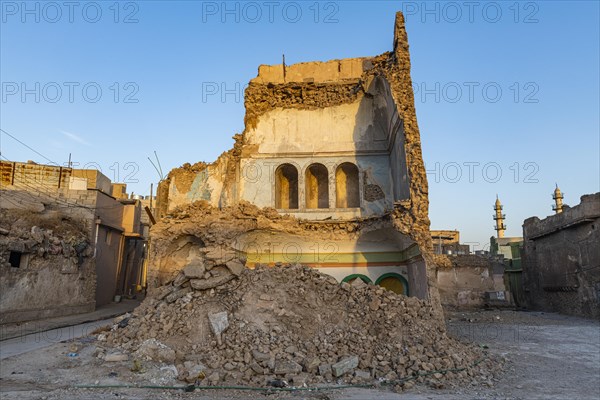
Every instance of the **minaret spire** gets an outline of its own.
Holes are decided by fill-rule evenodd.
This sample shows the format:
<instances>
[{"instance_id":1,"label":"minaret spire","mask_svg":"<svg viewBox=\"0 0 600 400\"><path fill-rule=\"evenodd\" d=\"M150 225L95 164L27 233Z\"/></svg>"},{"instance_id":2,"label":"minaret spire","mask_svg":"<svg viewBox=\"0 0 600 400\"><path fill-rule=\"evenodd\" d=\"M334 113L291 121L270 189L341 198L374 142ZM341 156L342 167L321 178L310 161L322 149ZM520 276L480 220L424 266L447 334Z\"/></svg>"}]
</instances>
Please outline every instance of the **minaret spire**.
<instances>
[{"instance_id":1,"label":"minaret spire","mask_svg":"<svg viewBox=\"0 0 600 400\"><path fill-rule=\"evenodd\" d=\"M556 214L562 213L563 209L563 195L559 188L557 184L556 183L556 187L553 193L553 198L555 202L555 203L552 207Z\"/></svg>"},{"instance_id":2,"label":"minaret spire","mask_svg":"<svg viewBox=\"0 0 600 400\"><path fill-rule=\"evenodd\" d=\"M506 227L504 223L505 216L502 212L503 208L497 194L496 196L496 201L494 206L495 214L493 218L496 222L495 229L497 232L497 238L503 238L505 231Z\"/></svg>"}]
</instances>

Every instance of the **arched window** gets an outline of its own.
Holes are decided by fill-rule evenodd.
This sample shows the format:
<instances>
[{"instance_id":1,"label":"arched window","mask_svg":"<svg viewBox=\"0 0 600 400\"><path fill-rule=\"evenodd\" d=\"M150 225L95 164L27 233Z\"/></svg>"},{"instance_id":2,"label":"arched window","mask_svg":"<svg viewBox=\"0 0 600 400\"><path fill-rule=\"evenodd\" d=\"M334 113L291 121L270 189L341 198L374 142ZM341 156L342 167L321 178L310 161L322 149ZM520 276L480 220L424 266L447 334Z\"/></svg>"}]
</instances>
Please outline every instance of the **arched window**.
<instances>
[{"instance_id":1,"label":"arched window","mask_svg":"<svg viewBox=\"0 0 600 400\"><path fill-rule=\"evenodd\" d=\"M360 207L359 180L359 172L357 166L351 163L347 162L339 165L336 171L336 208L347 208Z\"/></svg>"},{"instance_id":2,"label":"arched window","mask_svg":"<svg viewBox=\"0 0 600 400\"><path fill-rule=\"evenodd\" d=\"M275 208L280 209L298 209L298 171L292 164L282 164L276 169L275 176Z\"/></svg>"},{"instance_id":3,"label":"arched window","mask_svg":"<svg viewBox=\"0 0 600 400\"><path fill-rule=\"evenodd\" d=\"M409 295L409 290L408 283L405 278L401 275L396 273L386 273L381 276L376 280L376 284L384 288L392 291L398 294L403 294L407 296Z\"/></svg>"},{"instance_id":4,"label":"arched window","mask_svg":"<svg viewBox=\"0 0 600 400\"><path fill-rule=\"evenodd\" d=\"M329 208L329 191L328 172L326 167L321 164L311 164L306 171L306 208L310 209L323 208Z\"/></svg>"}]
</instances>

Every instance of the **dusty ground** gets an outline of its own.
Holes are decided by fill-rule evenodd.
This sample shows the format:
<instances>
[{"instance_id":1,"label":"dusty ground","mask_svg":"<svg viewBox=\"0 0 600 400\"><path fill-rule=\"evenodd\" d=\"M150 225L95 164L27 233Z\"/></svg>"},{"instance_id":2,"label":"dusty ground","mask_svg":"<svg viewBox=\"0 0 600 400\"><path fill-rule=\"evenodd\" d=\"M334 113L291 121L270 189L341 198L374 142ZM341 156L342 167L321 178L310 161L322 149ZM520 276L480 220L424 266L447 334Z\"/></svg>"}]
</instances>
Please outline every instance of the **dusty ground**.
<instances>
[{"instance_id":1,"label":"dusty ground","mask_svg":"<svg viewBox=\"0 0 600 400\"><path fill-rule=\"evenodd\" d=\"M79 339L74 342L53 344L48 347L5 359L0 366L0 398L5 399L133 399L162 398L203 399L287 398L334 399L397 399L401 398L436 399L488 398L493 399L596 399L600 398L600 326L599 322L552 314L505 311L484 311L480 312L448 314L448 328L454 336L489 347L490 351L508 358L505 375L491 386L480 384L466 387L433 389L418 386L405 393L395 393L387 388L359 388L305 392L264 394L237 390L184 392L180 390L109 388L101 389L76 388L77 385L117 385L129 383L119 378L127 373L109 364L93 368L87 357L94 347L87 339ZM160 384L161 376L147 376L149 385ZM78 357L68 357L67 353L74 349L73 345L77 347Z\"/></svg>"}]
</instances>

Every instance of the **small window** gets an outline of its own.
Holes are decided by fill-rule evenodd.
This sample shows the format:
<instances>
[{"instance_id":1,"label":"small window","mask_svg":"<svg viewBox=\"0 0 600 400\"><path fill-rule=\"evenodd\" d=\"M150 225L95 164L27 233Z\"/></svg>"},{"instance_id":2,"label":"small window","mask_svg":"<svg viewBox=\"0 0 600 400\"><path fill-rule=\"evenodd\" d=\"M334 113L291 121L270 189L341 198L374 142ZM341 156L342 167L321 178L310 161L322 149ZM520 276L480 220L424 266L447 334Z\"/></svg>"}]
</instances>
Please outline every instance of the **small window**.
<instances>
[{"instance_id":1,"label":"small window","mask_svg":"<svg viewBox=\"0 0 600 400\"><path fill-rule=\"evenodd\" d=\"M29 259L29 254L27 253L23 253L19 251L10 251L9 258L9 264L14 268L18 268L23 269L27 268Z\"/></svg>"},{"instance_id":2,"label":"small window","mask_svg":"<svg viewBox=\"0 0 600 400\"><path fill-rule=\"evenodd\" d=\"M106 244L110 246L112 241L112 232L109 230L107 230L105 240Z\"/></svg>"},{"instance_id":3,"label":"small window","mask_svg":"<svg viewBox=\"0 0 600 400\"><path fill-rule=\"evenodd\" d=\"M17 251L10 251L9 260L11 267L16 268L20 268L22 253Z\"/></svg>"}]
</instances>

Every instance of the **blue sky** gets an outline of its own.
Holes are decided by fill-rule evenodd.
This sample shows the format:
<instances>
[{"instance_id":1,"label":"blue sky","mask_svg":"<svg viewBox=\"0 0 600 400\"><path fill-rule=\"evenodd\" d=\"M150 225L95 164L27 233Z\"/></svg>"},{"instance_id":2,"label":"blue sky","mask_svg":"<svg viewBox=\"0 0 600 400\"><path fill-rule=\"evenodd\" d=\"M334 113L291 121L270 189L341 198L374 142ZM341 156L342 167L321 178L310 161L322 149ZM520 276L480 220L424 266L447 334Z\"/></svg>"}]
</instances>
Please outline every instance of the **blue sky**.
<instances>
[{"instance_id":1,"label":"blue sky","mask_svg":"<svg viewBox=\"0 0 600 400\"><path fill-rule=\"evenodd\" d=\"M412 60L412 72L419 125L430 186L430 215L433 229L460 229L462 240L482 248L493 234L492 206L497 193L505 206L509 236L519 236L524 218L551 214L551 193L556 181L565 193L565 203L575 206L582 194L600 191L599 64L600 12L598 2L357 2L205 2L197 1L81 2L69 7L60 2L1 2L2 22L0 34L1 127L54 162L64 165L71 154L78 167L100 168L112 180L126 180L130 191L147 194L151 183L160 178L147 159L156 149L164 172L185 162L210 161L232 146L232 135L243 130L243 86L256 75L258 64L279 64L284 53L287 63L375 55L391 50L395 10L405 10ZM12 160L48 161L2 133L2 156Z\"/></svg>"}]
</instances>

